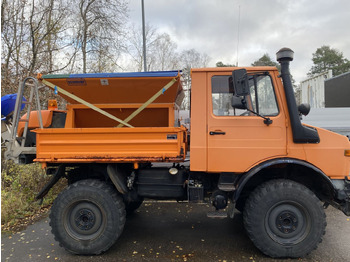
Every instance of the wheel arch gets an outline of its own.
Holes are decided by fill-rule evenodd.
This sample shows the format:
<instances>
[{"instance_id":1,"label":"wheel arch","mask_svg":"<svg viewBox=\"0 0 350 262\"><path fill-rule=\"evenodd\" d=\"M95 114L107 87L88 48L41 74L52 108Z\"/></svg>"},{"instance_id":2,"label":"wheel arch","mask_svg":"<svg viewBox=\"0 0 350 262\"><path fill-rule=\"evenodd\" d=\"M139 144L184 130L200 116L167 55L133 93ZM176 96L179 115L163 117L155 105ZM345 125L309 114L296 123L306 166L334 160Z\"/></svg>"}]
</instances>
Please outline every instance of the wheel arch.
<instances>
[{"instance_id":1,"label":"wheel arch","mask_svg":"<svg viewBox=\"0 0 350 262\"><path fill-rule=\"evenodd\" d=\"M260 184L269 180L281 178L289 179L304 185L314 192L319 199L323 201L330 200L334 198L336 194L336 191L330 178L321 170L308 162L297 159L287 158L281 158L277 159L269 160L254 167L246 173L242 174L236 185L236 190L233 196L233 201L241 201L253 190Z\"/></svg>"},{"instance_id":2,"label":"wheel arch","mask_svg":"<svg viewBox=\"0 0 350 262\"><path fill-rule=\"evenodd\" d=\"M53 175L52 179L43 187L36 197L37 200L41 199L46 196L49 191L61 178L67 178L67 184L70 185L82 180L90 179L94 179L111 183L121 194L125 194L126 186L124 186L124 191L121 192L120 187L118 189L118 184L113 181L110 176L108 170L108 166L118 167L118 168L125 173L122 174L126 177L125 172L132 172L131 171L131 163L114 164L98 163L93 163L75 164L63 163L65 164L54 165L50 166L45 172L49 175Z\"/></svg>"}]
</instances>

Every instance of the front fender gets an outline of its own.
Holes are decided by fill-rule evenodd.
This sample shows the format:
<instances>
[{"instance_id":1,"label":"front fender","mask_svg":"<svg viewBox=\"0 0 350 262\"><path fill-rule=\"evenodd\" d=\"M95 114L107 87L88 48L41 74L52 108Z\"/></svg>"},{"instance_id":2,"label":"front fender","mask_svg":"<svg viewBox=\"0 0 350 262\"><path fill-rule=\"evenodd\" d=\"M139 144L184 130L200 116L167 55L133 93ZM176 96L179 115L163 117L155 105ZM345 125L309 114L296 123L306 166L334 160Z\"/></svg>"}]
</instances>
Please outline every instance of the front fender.
<instances>
[{"instance_id":1,"label":"front fender","mask_svg":"<svg viewBox=\"0 0 350 262\"><path fill-rule=\"evenodd\" d=\"M274 166L283 164L294 165L305 167L310 169L317 173L319 176L327 186L331 192L332 196L335 197L336 195L336 190L330 178L321 170L308 162L296 159L288 158L279 158L277 159L269 160L258 165L254 167L250 170L241 176L236 185L236 190L233 197L233 201L237 201L241 194L246 184L257 174L264 169Z\"/></svg>"}]
</instances>

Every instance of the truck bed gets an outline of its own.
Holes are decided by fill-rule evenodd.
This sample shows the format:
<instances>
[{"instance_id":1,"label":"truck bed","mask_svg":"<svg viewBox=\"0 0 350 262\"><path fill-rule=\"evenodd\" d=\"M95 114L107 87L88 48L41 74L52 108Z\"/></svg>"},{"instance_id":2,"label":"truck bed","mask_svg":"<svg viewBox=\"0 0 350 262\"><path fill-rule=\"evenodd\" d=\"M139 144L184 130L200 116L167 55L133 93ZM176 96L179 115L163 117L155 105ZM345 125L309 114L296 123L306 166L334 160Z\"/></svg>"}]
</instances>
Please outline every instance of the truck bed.
<instances>
[{"instance_id":1,"label":"truck bed","mask_svg":"<svg viewBox=\"0 0 350 262\"><path fill-rule=\"evenodd\" d=\"M45 163L86 163L90 162L99 163L134 162L179 162L183 161L186 155L187 144L186 127L149 127L145 128L141 127L139 128L67 128L37 129L35 130L37 138L36 145L37 152L35 161Z\"/></svg>"}]
</instances>

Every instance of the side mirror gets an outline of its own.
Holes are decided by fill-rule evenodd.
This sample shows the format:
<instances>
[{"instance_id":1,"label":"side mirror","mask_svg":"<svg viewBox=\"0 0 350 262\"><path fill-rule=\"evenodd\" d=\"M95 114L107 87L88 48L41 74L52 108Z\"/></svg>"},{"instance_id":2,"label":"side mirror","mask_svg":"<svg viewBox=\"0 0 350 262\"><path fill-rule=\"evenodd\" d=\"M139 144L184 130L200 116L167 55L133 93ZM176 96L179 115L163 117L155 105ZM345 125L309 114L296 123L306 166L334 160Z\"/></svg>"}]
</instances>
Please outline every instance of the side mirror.
<instances>
[{"instance_id":1,"label":"side mirror","mask_svg":"<svg viewBox=\"0 0 350 262\"><path fill-rule=\"evenodd\" d=\"M246 69L239 69L232 72L233 82L234 89L236 97L237 96L244 96L249 95L250 92L248 82L247 73Z\"/></svg>"},{"instance_id":2,"label":"side mirror","mask_svg":"<svg viewBox=\"0 0 350 262\"><path fill-rule=\"evenodd\" d=\"M310 105L307 103L303 104L302 104L298 106L298 109L299 113L305 116L307 116L309 114L310 110Z\"/></svg>"},{"instance_id":3,"label":"side mirror","mask_svg":"<svg viewBox=\"0 0 350 262\"><path fill-rule=\"evenodd\" d=\"M242 97L233 96L231 102L232 107L236 109L241 109L243 110L247 109L246 103L244 99L240 98Z\"/></svg>"}]
</instances>

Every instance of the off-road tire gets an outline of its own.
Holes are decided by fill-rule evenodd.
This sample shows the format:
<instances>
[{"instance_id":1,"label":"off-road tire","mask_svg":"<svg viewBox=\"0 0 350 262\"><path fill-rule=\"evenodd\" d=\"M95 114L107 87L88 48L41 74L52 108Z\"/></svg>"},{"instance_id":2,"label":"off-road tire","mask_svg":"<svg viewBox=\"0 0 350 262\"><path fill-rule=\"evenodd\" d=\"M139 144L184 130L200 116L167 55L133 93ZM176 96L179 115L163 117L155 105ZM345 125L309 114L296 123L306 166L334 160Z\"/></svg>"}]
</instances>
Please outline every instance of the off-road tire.
<instances>
[{"instance_id":1,"label":"off-road tire","mask_svg":"<svg viewBox=\"0 0 350 262\"><path fill-rule=\"evenodd\" d=\"M282 258L289 257L294 258L303 257L316 248L325 233L326 221L326 216L319 200L312 191L303 185L293 181L285 179L278 179L269 181L256 188L251 194L247 200L244 210L243 217L244 225L248 235L257 248L267 255L274 258L278 257Z\"/></svg>"},{"instance_id":2,"label":"off-road tire","mask_svg":"<svg viewBox=\"0 0 350 262\"><path fill-rule=\"evenodd\" d=\"M74 254L89 255L97 255L106 251L117 241L123 230L126 216L125 207L122 199L117 193L115 188L99 180L88 179L76 182L60 193L56 199L51 209L50 218L50 225L56 241L68 251Z\"/></svg>"}]
</instances>

